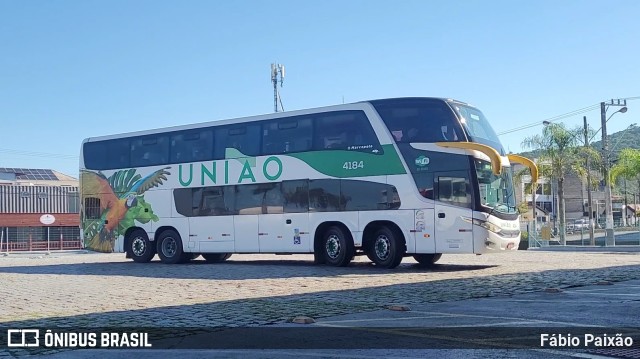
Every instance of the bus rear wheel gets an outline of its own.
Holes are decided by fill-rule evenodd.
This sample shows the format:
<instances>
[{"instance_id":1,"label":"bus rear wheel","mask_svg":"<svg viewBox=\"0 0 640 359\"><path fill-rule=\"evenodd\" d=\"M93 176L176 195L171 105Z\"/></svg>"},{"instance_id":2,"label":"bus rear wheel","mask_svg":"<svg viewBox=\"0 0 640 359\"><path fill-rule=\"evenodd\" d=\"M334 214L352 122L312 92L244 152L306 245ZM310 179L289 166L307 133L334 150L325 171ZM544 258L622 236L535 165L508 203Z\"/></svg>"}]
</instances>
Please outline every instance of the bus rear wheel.
<instances>
[{"instance_id":1,"label":"bus rear wheel","mask_svg":"<svg viewBox=\"0 0 640 359\"><path fill-rule=\"evenodd\" d=\"M158 238L157 251L160 258L163 263L172 264L182 263L185 259L185 255L183 251L181 238L179 234L174 230L164 230Z\"/></svg>"},{"instance_id":2,"label":"bus rear wheel","mask_svg":"<svg viewBox=\"0 0 640 359\"><path fill-rule=\"evenodd\" d=\"M390 269L397 267L401 262L405 253L405 245L402 236L395 231L386 227L382 227L375 232L373 243L368 246L368 257L378 266Z\"/></svg>"},{"instance_id":3,"label":"bus rear wheel","mask_svg":"<svg viewBox=\"0 0 640 359\"><path fill-rule=\"evenodd\" d=\"M142 263L146 263L152 260L156 253L155 247L150 241L147 234L144 230L140 229L136 229L129 234L128 238L126 252L127 250L127 257L132 258L135 262Z\"/></svg>"},{"instance_id":4,"label":"bus rear wheel","mask_svg":"<svg viewBox=\"0 0 640 359\"><path fill-rule=\"evenodd\" d=\"M335 226L331 226L323 233L322 249L324 256L324 263L334 266L347 266L353 258L355 251L352 239L341 227Z\"/></svg>"},{"instance_id":5,"label":"bus rear wheel","mask_svg":"<svg viewBox=\"0 0 640 359\"><path fill-rule=\"evenodd\" d=\"M213 263L217 263L226 261L227 259L231 257L231 253L202 253L203 258L208 262Z\"/></svg>"},{"instance_id":6,"label":"bus rear wheel","mask_svg":"<svg viewBox=\"0 0 640 359\"><path fill-rule=\"evenodd\" d=\"M417 254L413 255L413 257L420 265L425 266L432 266L441 258L442 254L440 253L435 253L431 254Z\"/></svg>"}]
</instances>

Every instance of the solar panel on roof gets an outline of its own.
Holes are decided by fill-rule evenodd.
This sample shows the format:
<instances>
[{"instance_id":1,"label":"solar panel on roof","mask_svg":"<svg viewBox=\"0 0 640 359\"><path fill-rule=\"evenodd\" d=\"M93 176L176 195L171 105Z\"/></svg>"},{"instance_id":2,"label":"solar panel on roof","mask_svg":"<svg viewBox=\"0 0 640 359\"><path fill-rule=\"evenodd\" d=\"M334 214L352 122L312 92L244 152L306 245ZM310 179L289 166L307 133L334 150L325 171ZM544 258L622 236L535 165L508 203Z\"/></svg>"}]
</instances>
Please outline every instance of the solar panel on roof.
<instances>
[{"instance_id":1,"label":"solar panel on roof","mask_svg":"<svg viewBox=\"0 0 640 359\"><path fill-rule=\"evenodd\" d=\"M39 169L17 168L0 168L0 172L16 173L18 179L39 180L48 180L55 181L59 179L57 177L52 170L48 169Z\"/></svg>"}]
</instances>

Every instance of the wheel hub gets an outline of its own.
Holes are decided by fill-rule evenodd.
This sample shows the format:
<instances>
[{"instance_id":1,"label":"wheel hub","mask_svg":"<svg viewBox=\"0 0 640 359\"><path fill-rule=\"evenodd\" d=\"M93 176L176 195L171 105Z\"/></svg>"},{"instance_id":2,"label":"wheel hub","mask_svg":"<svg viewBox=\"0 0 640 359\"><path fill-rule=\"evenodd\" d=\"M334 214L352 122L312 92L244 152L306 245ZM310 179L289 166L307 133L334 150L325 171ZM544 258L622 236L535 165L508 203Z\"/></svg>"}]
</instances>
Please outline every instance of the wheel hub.
<instances>
[{"instance_id":1,"label":"wheel hub","mask_svg":"<svg viewBox=\"0 0 640 359\"><path fill-rule=\"evenodd\" d=\"M326 252L328 256L332 259L333 259L337 258L340 253L340 242L339 238L335 235L330 235L326 242Z\"/></svg>"},{"instance_id":2,"label":"wheel hub","mask_svg":"<svg viewBox=\"0 0 640 359\"><path fill-rule=\"evenodd\" d=\"M132 253L136 256L142 256L145 252L146 248L146 244L144 239L141 237L137 237L133 239L132 244Z\"/></svg>"},{"instance_id":3,"label":"wheel hub","mask_svg":"<svg viewBox=\"0 0 640 359\"><path fill-rule=\"evenodd\" d=\"M176 253L177 251L177 244L175 239L171 237L168 237L163 240L162 247L162 251L165 256L169 258L173 257Z\"/></svg>"},{"instance_id":4,"label":"wheel hub","mask_svg":"<svg viewBox=\"0 0 640 359\"><path fill-rule=\"evenodd\" d=\"M376 255L379 259L384 261L385 260L390 256L390 241L387 236L381 235L376 239L374 246Z\"/></svg>"}]
</instances>

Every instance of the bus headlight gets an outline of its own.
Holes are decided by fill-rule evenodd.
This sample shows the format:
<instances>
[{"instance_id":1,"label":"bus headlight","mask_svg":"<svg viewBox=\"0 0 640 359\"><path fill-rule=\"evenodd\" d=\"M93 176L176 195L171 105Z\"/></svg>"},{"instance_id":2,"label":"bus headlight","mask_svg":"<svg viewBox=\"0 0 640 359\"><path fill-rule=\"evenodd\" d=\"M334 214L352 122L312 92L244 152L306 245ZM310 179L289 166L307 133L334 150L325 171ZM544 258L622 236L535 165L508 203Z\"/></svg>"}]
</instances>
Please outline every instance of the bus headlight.
<instances>
[{"instance_id":1,"label":"bus headlight","mask_svg":"<svg viewBox=\"0 0 640 359\"><path fill-rule=\"evenodd\" d=\"M489 222L474 218L472 221L473 224L476 225L480 226L488 230L497 234L501 234L502 228L494 224Z\"/></svg>"}]
</instances>

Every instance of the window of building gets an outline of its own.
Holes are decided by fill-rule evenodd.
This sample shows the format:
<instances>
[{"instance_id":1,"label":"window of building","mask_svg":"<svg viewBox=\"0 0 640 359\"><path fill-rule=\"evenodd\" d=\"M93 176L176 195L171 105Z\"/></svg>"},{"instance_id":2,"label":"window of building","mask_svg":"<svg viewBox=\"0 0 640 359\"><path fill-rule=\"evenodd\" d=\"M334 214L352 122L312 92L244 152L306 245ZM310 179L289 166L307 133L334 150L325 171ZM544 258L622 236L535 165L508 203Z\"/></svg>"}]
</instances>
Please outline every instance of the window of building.
<instances>
[{"instance_id":1,"label":"window of building","mask_svg":"<svg viewBox=\"0 0 640 359\"><path fill-rule=\"evenodd\" d=\"M79 211L79 193L77 192L67 192L67 197L68 207L67 209L68 213L78 213Z\"/></svg>"}]
</instances>

